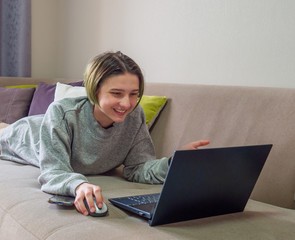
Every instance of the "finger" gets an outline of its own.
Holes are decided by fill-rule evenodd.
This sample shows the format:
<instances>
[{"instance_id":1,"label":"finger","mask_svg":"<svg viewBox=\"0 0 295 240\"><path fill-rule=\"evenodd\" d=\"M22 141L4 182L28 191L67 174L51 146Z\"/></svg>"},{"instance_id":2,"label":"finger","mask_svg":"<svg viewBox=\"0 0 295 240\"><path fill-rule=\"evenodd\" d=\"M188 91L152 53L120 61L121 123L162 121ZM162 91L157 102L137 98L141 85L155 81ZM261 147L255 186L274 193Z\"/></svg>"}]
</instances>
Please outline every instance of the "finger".
<instances>
[{"instance_id":1,"label":"finger","mask_svg":"<svg viewBox=\"0 0 295 240\"><path fill-rule=\"evenodd\" d=\"M79 198L77 195L75 198L74 204L78 212L82 213L81 210L79 202Z\"/></svg>"},{"instance_id":2,"label":"finger","mask_svg":"<svg viewBox=\"0 0 295 240\"><path fill-rule=\"evenodd\" d=\"M90 212L95 212L96 210L94 203L93 196L92 192L91 192L87 194L86 197L86 201L89 207Z\"/></svg>"},{"instance_id":3,"label":"finger","mask_svg":"<svg viewBox=\"0 0 295 240\"><path fill-rule=\"evenodd\" d=\"M98 208L102 208L103 204L103 200L104 200L102 193L102 189L98 186L95 186L94 190L94 194Z\"/></svg>"},{"instance_id":4,"label":"finger","mask_svg":"<svg viewBox=\"0 0 295 240\"><path fill-rule=\"evenodd\" d=\"M194 148L196 148L207 145L211 142L208 140L199 140L201 141L193 142L193 144L192 144Z\"/></svg>"},{"instance_id":5,"label":"finger","mask_svg":"<svg viewBox=\"0 0 295 240\"><path fill-rule=\"evenodd\" d=\"M87 210L83 201L84 197L79 197L80 196L76 197L76 198L74 203L77 210L79 212L86 216L89 214Z\"/></svg>"}]
</instances>

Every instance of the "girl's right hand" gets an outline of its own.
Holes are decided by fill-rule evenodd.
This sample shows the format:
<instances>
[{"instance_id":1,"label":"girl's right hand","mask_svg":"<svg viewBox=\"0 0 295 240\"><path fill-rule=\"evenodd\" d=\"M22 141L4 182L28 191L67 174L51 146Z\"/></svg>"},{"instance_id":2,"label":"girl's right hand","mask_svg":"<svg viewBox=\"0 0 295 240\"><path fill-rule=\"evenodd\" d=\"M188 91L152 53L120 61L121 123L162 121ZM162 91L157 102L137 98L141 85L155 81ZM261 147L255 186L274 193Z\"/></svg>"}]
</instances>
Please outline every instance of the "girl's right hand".
<instances>
[{"instance_id":1,"label":"girl's right hand","mask_svg":"<svg viewBox=\"0 0 295 240\"><path fill-rule=\"evenodd\" d=\"M95 212L95 208L94 201L93 197L95 197L97 204L98 208L102 208L103 204L103 200L102 191L100 187L92 184L86 183L81 183L76 189L76 194L75 201L74 203L77 210L81 213L86 216L89 214L84 203L84 199L85 197L91 212Z\"/></svg>"}]
</instances>

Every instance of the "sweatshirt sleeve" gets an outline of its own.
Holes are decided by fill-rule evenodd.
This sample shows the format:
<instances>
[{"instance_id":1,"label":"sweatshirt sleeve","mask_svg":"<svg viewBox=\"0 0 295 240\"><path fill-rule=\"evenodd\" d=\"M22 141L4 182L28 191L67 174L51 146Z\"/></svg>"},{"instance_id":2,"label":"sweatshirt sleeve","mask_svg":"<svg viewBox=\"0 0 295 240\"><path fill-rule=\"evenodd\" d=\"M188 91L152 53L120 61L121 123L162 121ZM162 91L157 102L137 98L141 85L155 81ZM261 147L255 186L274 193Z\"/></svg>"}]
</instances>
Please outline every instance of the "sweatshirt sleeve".
<instances>
[{"instance_id":1,"label":"sweatshirt sleeve","mask_svg":"<svg viewBox=\"0 0 295 240\"><path fill-rule=\"evenodd\" d=\"M41 190L53 194L75 196L75 190L77 186L84 182L88 182L86 177L83 175L78 173L74 173L70 163L71 155L71 142L72 134L64 118L64 114L62 110L58 105L52 104L47 111L42 122L40 130L40 140L39 159L41 174L38 180L41 185Z\"/></svg>"},{"instance_id":2,"label":"sweatshirt sleeve","mask_svg":"<svg viewBox=\"0 0 295 240\"><path fill-rule=\"evenodd\" d=\"M135 138L134 143L128 154L124 163L124 177L130 181L142 183L159 184L164 182L169 166L168 162L168 158L165 157L160 159L156 159L154 147L147 126L146 126L144 113L142 112L143 115L141 115L142 122L138 132Z\"/></svg>"}]
</instances>

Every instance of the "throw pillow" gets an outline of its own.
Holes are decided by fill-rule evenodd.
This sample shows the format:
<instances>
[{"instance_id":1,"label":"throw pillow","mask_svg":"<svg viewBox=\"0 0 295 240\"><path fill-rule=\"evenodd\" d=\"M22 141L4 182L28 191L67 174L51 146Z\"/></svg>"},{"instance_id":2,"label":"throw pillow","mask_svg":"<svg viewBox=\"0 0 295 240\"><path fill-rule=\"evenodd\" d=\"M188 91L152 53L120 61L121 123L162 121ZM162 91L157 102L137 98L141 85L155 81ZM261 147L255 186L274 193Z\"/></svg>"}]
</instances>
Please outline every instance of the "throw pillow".
<instances>
[{"instance_id":1,"label":"throw pillow","mask_svg":"<svg viewBox=\"0 0 295 240\"><path fill-rule=\"evenodd\" d=\"M4 86L7 88L35 88L38 86L36 85L16 85L12 86Z\"/></svg>"},{"instance_id":2,"label":"throw pillow","mask_svg":"<svg viewBox=\"0 0 295 240\"><path fill-rule=\"evenodd\" d=\"M28 115L31 116L31 115L44 114L46 111L48 107L54 100L55 88L56 90L56 84L53 85L42 82L38 84L31 103L29 113ZM68 85L75 86L82 86L83 82L82 80L81 82L77 82L71 83Z\"/></svg>"},{"instance_id":3,"label":"throw pillow","mask_svg":"<svg viewBox=\"0 0 295 240\"><path fill-rule=\"evenodd\" d=\"M0 121L3 122L10 124L26 116L27 116L32 98L35 90L35 88L9 88L1 87L0 90L0 103L1 101L0 110Z\"/></svg>"},{"instance_id":4,"label":"throw pillow","mask_svg":"<svg viewBox=\"0 0 295 240\"><path fill-rule=\"evenodd\" d=\"M85 87L78 87L80 86L73 87L69 85L57 82L59 83L56 84L56 88L54 97L54 101L57 101L64 98L78 97L81 96L87 96L87 95Z\"/></svg>"},{"instance_id":5,"label":"throw pillow","mask_svg":"<svg viewBox=\"0 0 295 240\"><path fill-rule=\"evenodd\" d=\"M143 95L142 100L141 98L140 105L142 106L146 116L146 123L149 129L151 128L157 118L164 107L167 101L167 97L155 96L151 96ZM68 97L71 97L86 96L86 94L85 87L74 87L60 83L57 83L54 102L55 101Z\"/></svg>"},{"instance_id":6,"label":"throw pillow","mask_svg":"<svg viewBox=\"0 0 295 240\"><path fill-rule=\"evenodd\" d=\"M146 123L149 129L151 128L155 121L158 117L160 113L163 109L167 101L167 98L163 96L153 96L143 95L141 101L140 100L140 104L143 108L146 116Z\"/></svg>"}]
</instances>

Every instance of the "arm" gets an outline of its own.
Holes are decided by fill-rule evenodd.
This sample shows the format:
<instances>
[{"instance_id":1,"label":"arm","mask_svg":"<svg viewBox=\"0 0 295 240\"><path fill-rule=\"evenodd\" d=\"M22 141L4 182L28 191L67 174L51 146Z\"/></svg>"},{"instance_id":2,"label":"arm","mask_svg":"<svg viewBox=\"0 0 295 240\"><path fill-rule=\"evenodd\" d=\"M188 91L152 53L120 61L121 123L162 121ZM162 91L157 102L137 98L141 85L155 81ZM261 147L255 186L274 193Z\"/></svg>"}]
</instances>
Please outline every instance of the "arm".
<instances>
[{"instance_id":1,"label":"arm","mask_svg":"<svg viewBox=\"0 0 295 240\"><path fill-rule=\"evenodd\" d=\"M154 155L147 155L152 152L152 143L150 138L147 138L138 143L137 146L134 146L130 154L137 154L137 157L143 159L148 157L149 160L143 163L136 165L126 166L124 169L124 176L130 181L145 183L153 183L151 184L163 183L170 163L170 158L155 159ZM202 146L208 145L211 142L207 140L201 140L199 141L192 142L180 148L180 150L192 150Z\"/></svg>"},{"instance_id":2,"label":"arm","mask_svg":"<svg viewBox=\"0 0 295 240\"><path fill-rule=\"evenodd\" d=\"M71 139L72 135L64 118L64 114L61 108L55 104L50 106L44 117L40 130L40 139L39 158L41 174L39 178L39 181L41 185L41 190L50 193L54 194L75 196L75 188L82 183L87 181L86 177L81 174L74 173L70 163L71 153Z\"/></svg>"},{"instance_id":3,"label":"arm","mask_svg":"<svg viewBox=\"0 0 295 240\"><path fill-rule=\"evenodd\" d=\"M131 150L125 162L124 176L127 180L135 182L155 184L159 184L164 182L169 165L168 162L168 158L156 159L153 146L150 138L146 138L137 143Z\"/></svg>"},{"instance_id":4,"label":"arm","mask_svg":"<svg viewBox=\"0 0 295 240\"><path fill-rule=\"evenodd\" d=\"M95 208L93 200L93 196L95 196L98 207L102 207L103 198L100 187L89 183L86 177L81 174L75 173L71 166L71 151L72 133L64 117L63 111L54 105L46 113L40 129L40 152L40 165L41 173L39 180L42 186L41 189L46 192L62 195L69 195L75 197L75 206L78 211L85 215L89 214L83 201L85 197L91 212L95 212Z\"/></svg>"},{"instance_id":5,"label":"arm","mask_svg":"<svg viewBox=\"0 0 295 240\"><path fill-rule=\"evenodd\" d=\"M127 180L135 182L156 184L163 183L165 177L168 170L168 158L156 159L154 147L147 127L145 121L145 116L143 110L139 108L137 117L138 129L135 135L132 146L124 162L124 176Z\"/></svg>"},{"instance_id":6,"label":"arm","mask_svg":"<svg viewBox=\"0 0 295 240\"><path fill-rule=\"evenodd\" d=\"M140 126L137 132L131 148L125 160L124 165L124 176L127 180L135 182L156 184L163 183L165 179L169 166L169 159L165 157L160 159L156 159L154 147L148 130L145 123L145 117L143 109L138 108L138 121L140 122ZM201 146L209 144L209 141L205 140L200 141L192 142L182 147L181 150L195 149Z\"/></svg>"}]
</instances>

